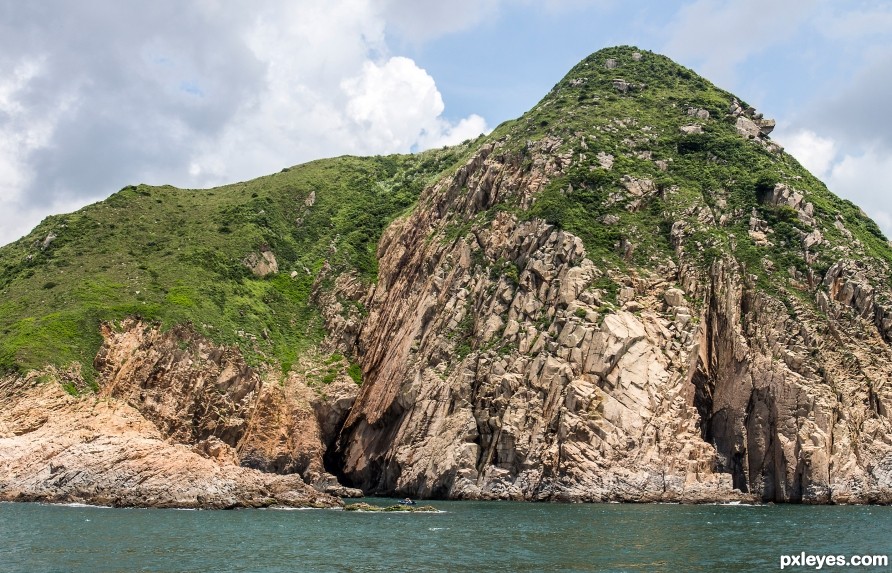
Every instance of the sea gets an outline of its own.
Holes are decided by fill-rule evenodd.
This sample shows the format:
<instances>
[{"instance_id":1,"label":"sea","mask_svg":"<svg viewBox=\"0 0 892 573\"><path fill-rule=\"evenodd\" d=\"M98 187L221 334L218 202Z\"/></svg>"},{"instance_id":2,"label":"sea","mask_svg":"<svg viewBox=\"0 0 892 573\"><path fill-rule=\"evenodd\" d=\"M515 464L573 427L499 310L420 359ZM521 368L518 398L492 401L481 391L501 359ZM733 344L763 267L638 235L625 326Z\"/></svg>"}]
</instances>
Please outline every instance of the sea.
<instances>
[{"instance_id":1,"label":"sea","mask_svg":"<svg viewBox=\"0 0 892 573\"><path fill-rule=\"evenodd\" d=\"M117 509L85 506L0 503L0 571L5 573L262 572L641 572L755 572L784 571L892 571L890 566L816 565L818 556L853 557L892 555L892 507L871 506L586 504L432 501L439 513L403 513L351 512L327 509L299 510L263 509L226 511L150 509ZM388 506L396 501L374 497L359 501ZM808 566L807 556L817 556Z\"/></svg>"}]
</instances>

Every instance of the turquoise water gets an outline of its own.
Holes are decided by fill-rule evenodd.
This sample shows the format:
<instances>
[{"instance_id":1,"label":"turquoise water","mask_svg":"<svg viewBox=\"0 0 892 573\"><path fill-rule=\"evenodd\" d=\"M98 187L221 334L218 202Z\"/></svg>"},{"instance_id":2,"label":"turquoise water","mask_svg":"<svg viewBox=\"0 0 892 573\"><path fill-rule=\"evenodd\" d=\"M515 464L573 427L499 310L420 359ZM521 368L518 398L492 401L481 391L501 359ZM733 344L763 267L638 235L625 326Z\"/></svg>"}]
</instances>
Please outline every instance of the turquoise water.
<instances>
[{"instance_id":1,"label":"turquoise water","mask_svg":"<svg viewBox=\"0 0 892 573\"><path fill-rule=\"evenodd\" d=\"M778 571L780 554L892 554L892 507L718 506L648 505L571 505L498 502L432 502L445 513L433 514L354 513L331 510L289 510L188 511L55 506L0 503L0 571L7 572L309 572L434 571L438 572L525 571ZM892 568L861 568L857 571L888 571ZM825 571L845 571L851 569L824 566ZM798 567L787 571L811 571L815 567ZM387 504L388 500L372 499L370 503Z\"/></svg>"}]
</instances>

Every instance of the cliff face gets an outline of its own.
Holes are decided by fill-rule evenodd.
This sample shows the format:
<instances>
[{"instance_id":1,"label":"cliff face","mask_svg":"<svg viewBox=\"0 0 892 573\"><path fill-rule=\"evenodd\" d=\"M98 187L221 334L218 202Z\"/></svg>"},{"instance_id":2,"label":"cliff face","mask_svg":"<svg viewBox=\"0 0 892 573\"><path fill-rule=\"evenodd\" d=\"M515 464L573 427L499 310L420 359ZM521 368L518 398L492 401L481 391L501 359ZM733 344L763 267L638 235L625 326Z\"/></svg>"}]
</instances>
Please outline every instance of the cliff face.
<instances>
[{"instance_id":1,"label":"cliff face","mask_svg":"<svg viewBox=\"0 0 892 573\"><path fill-rule=\"evenodd\" d=\"M733 206L733 191L717 186L685 198L683 186L657 183L641 174L672 170L670 161L640 147L660 150L659 139L672 138L679 150L712 126L706 109L662 110L679 123L680 137L630 119L614 120L612 133L630 131L618 154L601 129L530 141L518 153L509 136L485 147L456 172L423 194L418 210L389 227L379 245L380 278L364 302L369 310L359 347L366 382L340 436L338 450L345 478L367 491L424 497L655 501L738 499L811 503L892 502L892 425L887 414L891 399L887 310L878 300L890 297L887 259L849 260L866 250L841 216L814 207L821 197L792 187L804 178L767 136L773 122L727 98L728 130L746 147L787 172L769 183L754 180L745 205ZM530 214L558 185L560 202L590 190L566 180L575 171L609 171L623 154L636 160L607 197L618 213L602 215L594 225L623 225L623 217L649 210L660 214L652 228L626 226L610 246L621 259L590 256L581 237ZM641 263L629 255L645 240L640 233L665 234L672 252ZM777 268L771 248L781 241L786 221L795 220L793 240L781 244L796 255L788 272ZM705 260L701 252L723 240L728 249ZM570 76L557 88L583 85L586 79ZM844 240L835 244L824 237L836 229Z\"/></svg>"},{"instance_id":2,"label":"cliff face","mask_svg":"<svg viewBox=\"0 0 892 573\"><path fill-rule=\"evenodd\" d=\"M102 322L102 345L89 369L97 375L94 394L76 366L6 376L0 388L0 498L169 506L315 505L336 503L331 495L383 494L418 497L584 501L687 501L754 500L817 503L892 503L892 348L892 249L879 231L855 206L834 196L768 137L775 122L664 57L616 47L594 54L579 64L531 112L478 140L428 158L379 158L344 183L357 198L374 175L389 218L407 199L392 189L419 189L416 207L387 226L371 212L343 214L328 185L339 173L333 161L322 178L294 172L289 180L313 185L281 191L293 238L259 244L269 274L248 277L225 268L226 289L171 286L164 299L197 311L192 323L162 329L157 322L132 318ZM220 326L201 321L218 315L251 323L256 336L239 330L236 343L215 342ZM326 258L307 265L290 242L311 245ZM188 297L204 288L216 298L210 311ZM268 218L259 218L250 232L274 232ZM331 237L317 233L328 216L337 232ZM364 249L383 227L374 257ZM268 353L292 357L279 364ZM361 220L362 233L346 221Z\"/></svg>"},{"instance_id":3,"label":"cliff face","mask_svg":"<svg viewBox=\"0 0 892 573\"><path fill-rule=\"evenodd\" d=\"M79 369L62 372L52 368L20 378L7 376L0 385L0 499L60 502L83 502L117 506L202 507L222 508L279 505L326 507L339 504L335 497L359 494L342 486L322 468L326 436L322 428L338 426L356 393L356 384L341 379L329 385L325 396L311 389L297 373L283 379L249 368L238 351L216 346L184 326L162 333L158 328L130 319L115 329L103 326L105 342L94 363L103 383L98 394L73 397L58 383L84 387Z\"/></svg>"},{"instance_id":4,"label":"cliff face","mask_svg":"<svg viewBox=\"0 0 892 573\"><path fill-rule=\"evenodd\" d=\"M126 506L226 508L277 505L304 507L330 507L340 504L338 499L309 487L298 475L276 475L241 467L225 443L209 440L197 447L171 441L137 410L118 401L95 397L73 398L57 384L46 383L35 374L24 379L4 378L0 384L0 499L7 501L33 501L63 503L86 503L121 507Z\"/></svg>"},{"instance_id":5,"label":"cliff face","mask_svg":"<svg viewBox=\"0 0 892 573\"><path fill-rule=\"evenodd\" d=\"M821 291L817 296L832 318L801 304L794 319L782 303L749 287L731 262L718 261L702 276L675 271L613 277L624 284L619 310L604 304L604 292L592 286L603 272L589 259L579 238L540 222L522 222L501 212L485 227L452 243L430 240L451 223L437 211L471 219L497 195L515 189L534 190L556 168L546 163L524 175L486 148L453 178L431 191L429 207L392 226L380 245L381 279L368 301L370 312L362 337L366 383L341 435L340 446L346 477L367 491L427 497L653 501L731 499L750 494L761 500L821 502L889 501L892 428L886 415L889 348L873 322L852 311L848 294L858 286L836 287L839 265L827 272L832 298ZM502 268L508 264L518 269L509 276ZM672 285L688 284L688 293Z\"/></svg>"},{"instance_id":6,"label":"cliff face","mask_svg":"<svg viewBox=\"0 0 892 573\"><path fill-rule=\"evenodd\" d=\"M605 272L588 258L581 239L540 221L521 222L504 211L470 234L448 242L441 238L455 219L471 220L502 195L522 193L522 201L532 200L545 181L560 171L566 160L543 153L528 172L499 153L498 145L486 148L424 198L424 208L390 228L379 246L381 279L367 303L370 309L362 340L366 383L340 437L346 477L366 490L430 497L584 500L702 500L736 498L730 476L716 471L714 450L701 439L689 386L697 349L696 326L678 319L684 300L669 308L661 300L668 276L639 281L640 294L623 309L605 309L602 292L590 287Z\"/></svg>"}]
</instances>

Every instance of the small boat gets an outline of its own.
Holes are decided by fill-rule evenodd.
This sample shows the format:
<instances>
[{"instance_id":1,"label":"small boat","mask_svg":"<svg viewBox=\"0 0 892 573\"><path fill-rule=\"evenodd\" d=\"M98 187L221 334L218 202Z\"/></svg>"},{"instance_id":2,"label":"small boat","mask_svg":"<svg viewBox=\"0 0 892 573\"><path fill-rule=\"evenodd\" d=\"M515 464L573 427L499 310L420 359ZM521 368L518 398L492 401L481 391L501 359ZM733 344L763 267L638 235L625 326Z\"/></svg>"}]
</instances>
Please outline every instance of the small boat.
<instances>
[{"instance_id":1,"label":"small boat","mask_svg":"<svg viewBox=\"0 0 892 573\"><path fill-rule=\"evenodd\" d=\"M409 498L406 498L398 502L399 504L408 506L412 506L416 505L416 502Z\"/></svg>"}]
</instances>

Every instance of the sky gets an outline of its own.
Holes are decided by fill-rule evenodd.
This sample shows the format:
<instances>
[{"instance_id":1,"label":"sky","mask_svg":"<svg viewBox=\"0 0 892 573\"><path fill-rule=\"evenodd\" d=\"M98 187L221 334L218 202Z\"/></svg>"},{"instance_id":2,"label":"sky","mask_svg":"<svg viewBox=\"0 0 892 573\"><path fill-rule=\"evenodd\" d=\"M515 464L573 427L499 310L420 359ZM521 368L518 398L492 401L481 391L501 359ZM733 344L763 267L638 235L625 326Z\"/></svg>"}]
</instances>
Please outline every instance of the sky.
<instances>
[{"instance_id":1,"label":"sky","mask_svg":"<svg viewBox=\"0 0 892 573\"><path fill-rule=\"evenodd\" d=\"M0 1L0 246L23 236L47 215L68 212L104 198L127 185L142 183L200 188L249 179L317 158L346 154L363 155L416 151L454 143L485 133L528 110L581 59L605 46L630 45L664 54L739 96L779 124L772 137L838 194L857 203L892 237L892 0L449 0L80 0Z\"/></svg>"}]
</instances>

